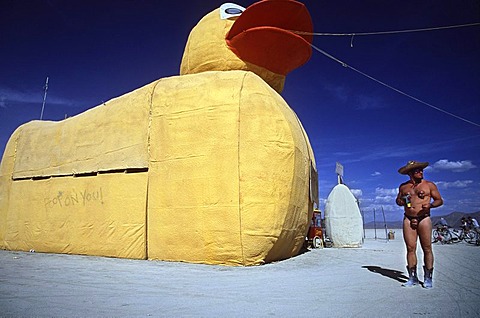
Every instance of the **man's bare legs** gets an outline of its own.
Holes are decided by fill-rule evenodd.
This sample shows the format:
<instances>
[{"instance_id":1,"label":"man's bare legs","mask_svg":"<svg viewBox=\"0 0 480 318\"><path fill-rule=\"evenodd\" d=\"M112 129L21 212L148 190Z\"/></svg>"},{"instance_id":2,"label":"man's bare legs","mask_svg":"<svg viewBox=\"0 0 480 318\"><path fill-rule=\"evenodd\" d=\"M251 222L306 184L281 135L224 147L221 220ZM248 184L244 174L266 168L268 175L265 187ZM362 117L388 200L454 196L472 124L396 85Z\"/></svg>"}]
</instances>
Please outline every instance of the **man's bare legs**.
<instances>
[{"instance_id":1,"label":"man's bare legs","mask_svg":"<svg viewBox=\"0 0 480 318\"><path fill-rule=\"evenodd\" d=\"M420 242L424 255L424 287L428 289L433 287L432 279L434 259L432 249L431 236L432 228L432 224L429 216L422 221L417 230L419 234Z\"/></svg>"},{"instance_id":2,"label":"man's bare legs","mask_svg":"<svg viewBox=\"0 0 480 318\"><path fill-rule=\"evenodd\" d=\"M417 248L417 230L411 228L410 220L406 218L404 218L403 225L403 232L404 240L406 245L407 253L407 267L409 268L416 267L417 263L416 246Z\"/></svg>"},{"instance_id":3,"label":"man's bare legs","mask_svg":"<svg viewBox=\"0 0 480 318\"><path fill-rule=\"evenodd\" d=\"M430 217L427 217L420 222L417 230L419 237L424 256L424 264L427 269L433 269L434 259L432 248L431 236L432 230L432 225Z\"/></svg>"},{"instance_id":4,"label":"man's bare legs","mask_svg":"<svg viewBox=\"0 0 480 318\"><path fill-rule=\"evenodd\" d=\"M417 243L417 235L418 235L424 256L424 271L425 275L424 286L426 288L432 288L432 276L434 259L433 255L431 239L432 224L430 217L426 217L422 221L418 222L415 218L411 221L405 217L403 224L403 234L407 252L407 268L409 275L409 280L402 286L410 287L418 284L417 271L416 273L417 261L416 249ZM413 223L415 226L411 227Z\"/></svg>"},{"instance_id":5,"label":"man's bare legs","mask_svg":"<svg viewBox=\"0 0 480 318\"><path fill-rule=\"evenodd\" d=\"M407 268L409 276L409 280L402 285L406 287L411 287L416 285L419 283L417 275L417 258L416 254L417 238L417 231L411 227L411 221L405 217L403 224L403 232L404 240L406 245L407 253Z\"/></svg>"},{"instance_id":6,"label":"man's bare legs","mask_svg":"<svg viewBox=\"0 0 480 318\"><path fill-rule=\"evenodd\" d=\"M404 219L403 228L403 232L404 240L406 245L407 253L407 264L409 268L417 265L417 257L416 253L417 241L417 234L420 241L424 256L424 265L429 269L433 268L434 258L433 256L431 239L432 225L430 217L427 217L418 223L416 230L411 228L411 221L406 218Z\"/></svg>"}]
</instances>

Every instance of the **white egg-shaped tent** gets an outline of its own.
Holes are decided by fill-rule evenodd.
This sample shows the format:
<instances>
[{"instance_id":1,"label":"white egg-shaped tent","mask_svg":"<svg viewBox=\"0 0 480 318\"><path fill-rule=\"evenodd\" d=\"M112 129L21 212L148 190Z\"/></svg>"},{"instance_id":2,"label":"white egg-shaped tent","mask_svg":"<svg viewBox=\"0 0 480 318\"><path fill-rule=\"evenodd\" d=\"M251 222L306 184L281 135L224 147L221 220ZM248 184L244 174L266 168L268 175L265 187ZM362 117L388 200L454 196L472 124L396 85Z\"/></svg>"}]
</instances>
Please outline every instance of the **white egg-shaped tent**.
<instances>
[{"instance_id":1,"label":"white egg-shaped tent","mask_svg":"<svg viewBox=\"0 0 480 318\"><path fill-rule=\"evenodd\" d=\"M327 199L325 210L325 216L326 234L332 241L334 247L359 247L362 245L363 237L362 231L363 225L361 214L356 199L347 186L343 184L337 184L332 190Z\"/></svg>"}]
</instances>

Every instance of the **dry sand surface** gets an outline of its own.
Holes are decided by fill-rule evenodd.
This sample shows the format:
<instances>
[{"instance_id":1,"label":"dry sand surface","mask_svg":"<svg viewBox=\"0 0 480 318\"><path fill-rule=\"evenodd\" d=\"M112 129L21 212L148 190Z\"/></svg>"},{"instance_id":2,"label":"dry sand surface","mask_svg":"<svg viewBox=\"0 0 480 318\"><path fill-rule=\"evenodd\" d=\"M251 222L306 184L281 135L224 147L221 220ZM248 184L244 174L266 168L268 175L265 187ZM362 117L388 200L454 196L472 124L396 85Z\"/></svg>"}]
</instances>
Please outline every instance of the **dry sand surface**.
<instances>
[{"instance_id":1,"label":"dry sand surface","mask_svg":"<svg viewBox=\"0 0 480 318\"><path fill-rule=\"evenodd\" d=\"M395 240L373 239L371 230L362 248L341 249L333 248L316 249L285 261L254 267L232 267L66 255L0 251L0 317L105 317L285 317L480 317L480 247L461 243L449 245L434 245L435 258L434 287L431 291L418 286L410 288L401 287L401 283L405 281L405 251L400 230L396 230ZM420 281L424 274L420 271Z\"/></svg>"}]
</instances>

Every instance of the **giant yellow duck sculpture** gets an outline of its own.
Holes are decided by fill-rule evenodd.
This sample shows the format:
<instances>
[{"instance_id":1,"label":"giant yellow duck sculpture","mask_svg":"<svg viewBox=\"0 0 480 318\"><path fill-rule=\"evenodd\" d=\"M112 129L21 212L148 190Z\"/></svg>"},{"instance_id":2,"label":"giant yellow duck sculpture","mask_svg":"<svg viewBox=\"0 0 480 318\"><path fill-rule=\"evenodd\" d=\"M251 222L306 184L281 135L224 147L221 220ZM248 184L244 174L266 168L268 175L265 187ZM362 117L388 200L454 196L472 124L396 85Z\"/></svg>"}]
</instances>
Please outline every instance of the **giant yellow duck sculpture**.
<instances>
[{"instance_id":1,"label":"giant yellow duck sculpture","mask_svg":"<svg viewBox=\"0 0 480 318\"><path fill-rule=\"evenodd\" d=\"M286 74L309 60L311 38L294 34L291 30L312 32L310 15L301 3L290 0L263 0L245 9L233 4L226 4L205 16L190 33L181 65L181 75L161 79L61 122L33 121L21 126L13 133L7 145L0 167L0 249L92 255L230 265L256 265L288 258L297 255L303 244L318 192L314 156L306 134L295 113L280 96Z\"/></svg>"}]
</instances>

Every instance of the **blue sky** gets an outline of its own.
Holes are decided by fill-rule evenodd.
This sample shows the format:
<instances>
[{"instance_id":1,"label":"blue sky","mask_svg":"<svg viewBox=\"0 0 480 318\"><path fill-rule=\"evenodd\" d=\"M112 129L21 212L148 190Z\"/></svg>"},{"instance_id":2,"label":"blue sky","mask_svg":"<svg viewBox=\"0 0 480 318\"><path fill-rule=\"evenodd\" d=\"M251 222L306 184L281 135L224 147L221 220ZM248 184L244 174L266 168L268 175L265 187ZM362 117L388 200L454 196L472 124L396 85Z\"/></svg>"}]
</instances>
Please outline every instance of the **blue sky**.
<instances>
[{"instance_id":1,"label":"blue sky","mask_svg":"<svg viewBox=\"0 0 480 318\"><path fill-rule=\"evenodd\" d=\"M336 182L335 162L344 164L344 181L358 197L367 222L373 218L373 210L384 210L388 220L401 220L403 211L393 203L399 184L407 179L396 171L409 160L428 161L432 164L425 172L425 178L436 182L445 200L444 206L433 211L437 216L455 211L473 212L480 211L480 26L378 35L361 35L359 33L423 29L480 22L480 2L476 0L383 1L375 0L343 0L327 1L303 1L310 11L316 33L356 33L355 37L320 35L314 36L314 45L351 67L346 67L315 50L309 62L289 75L282 95L298 115L308 134L315 153L319 174L321 206ZM0 154L12 132L21 124L40 117L45 79L49 77L48 95L43 118L47 120L62 120L163 77L178 75L180 63L187 37L192 27L207 13L221 5L224 1L91 1L33 0L29 1L0 1ZM352 68L417 99L410 98L382 85ZM246 8L254 1L235 1Z\"/></svg>"}]
</instances>

